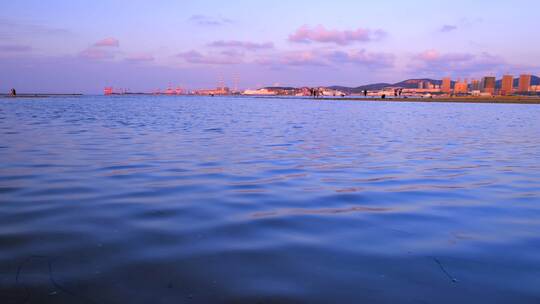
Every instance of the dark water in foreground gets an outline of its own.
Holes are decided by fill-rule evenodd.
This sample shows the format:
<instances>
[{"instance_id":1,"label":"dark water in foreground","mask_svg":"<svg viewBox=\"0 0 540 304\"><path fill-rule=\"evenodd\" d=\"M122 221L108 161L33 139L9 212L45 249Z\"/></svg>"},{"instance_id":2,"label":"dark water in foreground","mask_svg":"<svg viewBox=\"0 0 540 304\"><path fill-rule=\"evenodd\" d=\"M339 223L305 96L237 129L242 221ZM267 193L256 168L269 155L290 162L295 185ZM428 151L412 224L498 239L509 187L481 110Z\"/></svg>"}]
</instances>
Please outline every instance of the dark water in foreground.
<instances>
[{"instance_id":1,"label":"dark water in foreground","mask_svg":"<svg viewBox=\"0 0 540 304\"><path fill-rule=\"evenodd\" d=\"M87 97L70 99L0 100L0 303L478 303L540 303L540 105L435 104L208 98L119 98Z\"/></svg>"}]
</instances>

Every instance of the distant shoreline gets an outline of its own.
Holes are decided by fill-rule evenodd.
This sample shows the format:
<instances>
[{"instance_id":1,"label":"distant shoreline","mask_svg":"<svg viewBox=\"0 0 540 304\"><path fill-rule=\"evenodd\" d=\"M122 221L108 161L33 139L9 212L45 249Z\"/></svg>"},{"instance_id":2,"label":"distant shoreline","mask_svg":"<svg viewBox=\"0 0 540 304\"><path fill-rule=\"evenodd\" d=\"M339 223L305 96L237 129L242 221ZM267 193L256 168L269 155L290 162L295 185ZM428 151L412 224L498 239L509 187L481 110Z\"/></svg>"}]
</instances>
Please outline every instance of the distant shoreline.
<instances>
[{"instance_id":1,"label":"distant shoreline","mask_svg":"<svg viewBox=\"0 0 540 304\"><path fill-rule=\"evenodd\" d=\"M511 104L540 104L540 98L516 97L494 96L496 97L452 97L430 98L388 98L382 99L382 98L344 97L326 97L318 100L343 100L352 101L387 102L414 102L437 103L466 103Z\"/></svg>"},{"instance_id":2,"label":"distant shoreline","mask_svg":"<svg viewBox=\"0 0 540 304\"><path fill-rule=\"evenodd\" d=\"M305 96L285 96L275 95L269 96L255 95L251 96L237 95L217 95L212 98L229 97L242 98L277 99L285 99L290 100L294 99L320 101L347 101L370 102L412 102L435 103L471 103L494 104L540 104L540 97L508 96L480 97L446 97L424 98L413 97L407 98L402 98L389 97L384 99L379 97L363 97L359 96L329 97L316 98ZM82 97L87 95L76 93L71 94L17 94L17 96L11 96L7 94L0 94L0 98L12 99L29 98L43 98L66 97ZM128 96L132 95L141 96L156 96L152 94L127 94ZM180 96L200 96L198 95L158 95L171 97ZM116 96L123 96L121 95L113 95Z\"/></svg>"},{"instance_id":3,"label":"distant shoreline","mask_svg":"<svg viewBox=\"0 0 540 304\"><path fill-rule=\"evenodd\" d=\"M22 93L20 94L15 95L17 96L12 96L8 94L0 94L0 98L10 98L14 99L21 98L38 98L59 97L80 97L85 95L79 93L65 94L42 94L26 93Z\"/></svg>"},{"instance_id":4,"label":"distant shoreline","mask_svg":"<svg viewBox=\"0 0 540 304\"><path fill-rule=\"evenodd\" d=\"M290 97L284 96L252 96L256 98L294 99L298 99L318 101L347 101L370 102L412 102L435 103L471 103L494 104L540 104L540 97L501 96L487 97L447 97L425 98L412 97L406 98L396 98L392 97L384 99L380 97L357 97L353 96L337 97L324 97L320 98L291 96Z\"/></svg>"}]
</instances>

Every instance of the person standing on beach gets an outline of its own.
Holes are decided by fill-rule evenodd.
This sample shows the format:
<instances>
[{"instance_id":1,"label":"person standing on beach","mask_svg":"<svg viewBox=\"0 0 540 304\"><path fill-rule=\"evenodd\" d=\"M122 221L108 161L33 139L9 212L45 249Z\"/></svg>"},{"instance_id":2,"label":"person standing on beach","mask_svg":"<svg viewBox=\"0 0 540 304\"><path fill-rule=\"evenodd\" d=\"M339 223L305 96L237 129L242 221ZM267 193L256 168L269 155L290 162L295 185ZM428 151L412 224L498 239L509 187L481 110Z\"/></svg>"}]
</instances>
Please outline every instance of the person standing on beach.
<instances>
[{"instance_id":1,"label":"person standing on beach","mask_svg":"<svg viewBox=\"0 0 540 304\"><path fill-rule=\"evenodd\" d=\"M17 94L15 88L12 88L10 93L10 97L11 96L15 97Z\"/></svg>"}]
</instances>

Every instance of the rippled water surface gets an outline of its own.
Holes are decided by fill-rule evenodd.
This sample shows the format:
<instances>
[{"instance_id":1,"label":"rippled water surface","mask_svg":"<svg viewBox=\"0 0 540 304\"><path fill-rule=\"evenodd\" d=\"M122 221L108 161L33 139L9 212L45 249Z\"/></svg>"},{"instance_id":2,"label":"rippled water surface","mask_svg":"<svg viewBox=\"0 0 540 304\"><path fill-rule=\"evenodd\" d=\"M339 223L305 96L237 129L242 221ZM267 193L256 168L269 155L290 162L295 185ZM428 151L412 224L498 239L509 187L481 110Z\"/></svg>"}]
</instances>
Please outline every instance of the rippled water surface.
<instances>
[{"instance_id":1,"label":"rippled water surface","mask_svg":"<svg viewBox=\"0 0 540 304\"><path fill-rule=\"evenodd\" d=\"M508 303L540 303L540 105L347 102L235 98L85 97L41 99L0 99L0 303Z\"/></svg>"}]
</instances>

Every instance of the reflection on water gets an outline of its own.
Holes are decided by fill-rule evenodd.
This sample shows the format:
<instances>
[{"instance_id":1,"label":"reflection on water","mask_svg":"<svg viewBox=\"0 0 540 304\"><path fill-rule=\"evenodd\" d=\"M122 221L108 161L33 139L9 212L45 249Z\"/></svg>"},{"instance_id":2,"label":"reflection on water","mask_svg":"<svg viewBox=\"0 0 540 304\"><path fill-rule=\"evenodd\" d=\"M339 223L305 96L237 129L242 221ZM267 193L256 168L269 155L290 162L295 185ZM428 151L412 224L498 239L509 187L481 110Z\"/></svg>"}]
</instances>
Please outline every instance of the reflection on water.
<instances>
[{"instance_id":1,"label":"reflection on water","mask_svg":"<svg viewBox=\"0 0 540 304\"><path fill-rule=\"evenodd\" d=\"M0 303L433 303L540 303L540 106L518 105L347 102L235 98L86 97L18 100L0 98Z\"/></svg>"},{"instance_id":2,"label":"reflection on water","mask_svg":"<svg viewBox=\"0 0 540 304\"><path fill-rule=\"evenodd\" d=\"M304 209L298 209L292 210L278 211L262 212L254 214L253 217L259 218L266 217L272 217L292 215L331 215L347 213L360 212L383 212L392 210L387 208L363 207L351 207L349 208L343 208L321 209L316 210Z\"/></svg>"}]
</instances>

